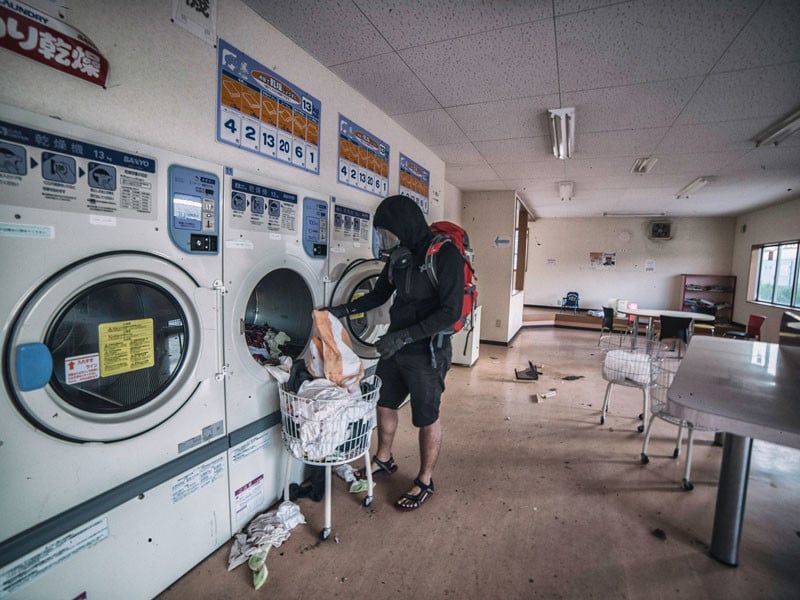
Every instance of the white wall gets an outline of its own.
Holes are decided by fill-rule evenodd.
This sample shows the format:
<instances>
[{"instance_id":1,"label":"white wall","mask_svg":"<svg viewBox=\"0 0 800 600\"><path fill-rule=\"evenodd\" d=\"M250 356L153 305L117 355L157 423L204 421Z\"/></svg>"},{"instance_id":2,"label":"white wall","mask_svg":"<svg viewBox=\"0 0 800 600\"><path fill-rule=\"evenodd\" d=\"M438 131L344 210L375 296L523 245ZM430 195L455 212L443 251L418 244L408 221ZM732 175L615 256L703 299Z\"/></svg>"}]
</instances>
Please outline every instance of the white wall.
<instances>
[{"instance_id":1,"label":"white wall","mask_svg":"<svg viewBox=\"0 0 800 600\"><path fill-rule=\"evenodd\" d=\"M444 210L443 219L459 224L463 227L463 205L462 194L460 190L449 182L445 182L445 189Z\"/></svg>"},{"instance_id":2,"label":"white wall","mask_svg":"<svg viewBox=\"0 0 800 600\"><path fill-rule=\"evenodd\" d=\"M480 340L506 343L512 339L522 325L523 296L520 292L512 297L512 268L513 249L511 243L495 244L497 236L509 240L514 240L516 195L513 191L492 192L466 192L462 194L463 204L463 226L467 231L475 253L474 264L477 280L478 300L482 308Z\"/></svg>"},{"instance_id":3,"label":"white wall","mask_svg":"<svg viewBox=\"0 0 800 600\"><path fill-rule=\"evenodd\" d=\"M93 40L111 64L107 90L3 50L0 74L0 102L46 115L53 115L77 124L224 165L261 173L324 193L377 205L379 197L337 183L337 129L339 112L391 144L389 193L398 193L399 152L407 155L431 172L431 221L441 219L444 211L444 164L438 157L378 109L238 0L223 0L218 3L218 36L317 98L322 102L320 175L315 175L216 141L217 73L217 50L171 22L170 0L148 0L137 2L110 2L103 0L81 0L70 3L69 22Z\"/></svg>"},{"instance_id":4,"label":"white wall","mask_svg":"<svg viewBox=\"0 0 800 600\"><path fill-rule=\"evenodd\" d=\"M562 297L569 291L578 291L581 307L598 309L611 298L623 298L647 308L680 309L680 273L731 274L735 219L731 218L671 218L673 239L665 241L654 241L647 238L647 229L650 219L616 218L588 218L584 219L540 219L530 224L528 267L525 279L525 305L559 306ZM616 270L592 270L589 259L590 252L616 252ZM654 272L645 271L647 260L654 260Z\"/></svg>"},{"instance_id":5,"label":"white wall","mask_svg":"<svg viewBox=\"0 0 800 600\"><path fill-rule=\"evenodd\" d=\"M785 309L758 304L747 300L747 289L750 267L752 246L772 242L790 241L800 239L800 197L790 201L739 216L736 221L736 229L732 264L733 274L737 275L737 287L733 318L737 322L745 324L750 313L767 315L767 319L762 329L762 341L777 342L781 318Z\"/></svg>"}]
</instances>

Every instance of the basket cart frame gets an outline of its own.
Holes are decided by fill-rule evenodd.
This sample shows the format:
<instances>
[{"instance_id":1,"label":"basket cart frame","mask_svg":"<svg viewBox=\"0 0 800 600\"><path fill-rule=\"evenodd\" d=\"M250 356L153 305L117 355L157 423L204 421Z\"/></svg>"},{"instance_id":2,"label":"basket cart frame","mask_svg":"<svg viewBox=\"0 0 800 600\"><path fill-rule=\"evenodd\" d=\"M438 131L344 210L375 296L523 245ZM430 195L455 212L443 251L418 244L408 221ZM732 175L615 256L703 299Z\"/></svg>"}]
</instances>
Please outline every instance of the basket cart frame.
<instances>
[{"instance_id":1,"label":"basket cart frame","mask_svg":"<svg viewBox=\"0 0 800 600\"><path fill-rule=\"evenodd\" d=\"M658 361L668 350L667 346L655 340L646 340L644 345L633 345L632 336L611 334L600 338L600 344L602 355L602 378L608 382L603 403L600 420L601 425L605 424L605 418L609 409L611 395L614 385L621 385L641 389L643 397L643 409L638 418L643 421L637 428L640 433L645 430L644 421L649 413L651 388L655 384L658 373Z\"/></svg>"},{"instance_id":2,"label":"basket cart frame","mask_svg":"<svg viewBox=\"0 0 800 600\"><path fill-rule=\"evenodd\" d=\"M659 418L678 427L676 445L672 455L673 460L680 456L683 430L685 426L688 430L687 446L682 484L682 488L687 491L691 491L694 487L691 478L691 468L693 441L695 431L716 432L716 429L697 426L690 422L671 415L667 409L667 394L680 364L680 359L672 358L663 358L658 361L658 372L656 381L652 387L651 396L651 413L646 430L640 460L642 464L649 464L649 459L647 451L654 420Z\"/></svg>"},{"instance_id":3,"label":"basket cart frame","mask_svg":"<svg viewBox=\"0 0 800 600\"><path fill-rule=\"evenodd\" d=\"M373 499L373 484L369 452L371 435L376 423L376 406L382 381L378 376L374 375L362 379L362 391L354 394L325 398L304 397L288 391L283 383L279 387L279 391L283 444L287 454L284 488L284 498L289 499L290 473L293 458L309 465L325 467L324 527L318 536L325 541L331 534L331 468L364 457L368 486L367 495L362 502L363 506L369 506Z\"/></svg>"}]
</instances>

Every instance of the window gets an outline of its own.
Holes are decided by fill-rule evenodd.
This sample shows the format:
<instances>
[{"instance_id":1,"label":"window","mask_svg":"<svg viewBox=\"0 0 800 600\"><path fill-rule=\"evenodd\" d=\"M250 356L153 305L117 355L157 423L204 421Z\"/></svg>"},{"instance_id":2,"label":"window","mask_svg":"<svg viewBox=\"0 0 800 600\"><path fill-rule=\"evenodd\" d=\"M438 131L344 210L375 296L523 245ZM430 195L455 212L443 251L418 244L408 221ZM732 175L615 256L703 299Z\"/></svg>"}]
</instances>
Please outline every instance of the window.
<instances>
[{"instance_id":1,"label":"window","mask_svg":"<svg viewBox=\"0 0 800 600\"><path fill-rule=\"evenodd\" d=\"M753 247L754 266L756 270L755 287L753 298L755 301L782 306L800 307L800 279L798 253L800 246L800 241L776 243Z\"/></svg>"}]
</instances>

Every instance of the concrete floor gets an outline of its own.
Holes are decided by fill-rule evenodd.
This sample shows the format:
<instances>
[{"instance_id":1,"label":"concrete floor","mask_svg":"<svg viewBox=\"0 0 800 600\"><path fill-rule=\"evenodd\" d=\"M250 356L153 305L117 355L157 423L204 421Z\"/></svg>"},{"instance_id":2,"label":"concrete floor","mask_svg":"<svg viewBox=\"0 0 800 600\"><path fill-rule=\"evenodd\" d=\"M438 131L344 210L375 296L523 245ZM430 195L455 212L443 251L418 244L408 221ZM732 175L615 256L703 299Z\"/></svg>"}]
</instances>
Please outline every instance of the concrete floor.
<instances>
[{"instance_id":1,"label":"concrete floor","mask_svg":"<svg viewBox=\"0 0 800 600\"><path fill-rule=\"evenodd\" d=\"M598 423L605 385L601 377L596 332L545 327L522 330L509 347L482 344L478 362L472 368L454 367L449 374L442 410L444 444L434 479L437 492L417 512L401 513L392 508L397 497L408 489L417 468L417 443L408 408L404 408L394 454L400 471L377 482L374 503L368 509L360 506L361 495L348 495L344 481L333 477L333 536L323 543L317 539L323 520L323 505L304 498L298 501L308 523L295 528L287 541L268 555L269 579L257 593L246 565L227 572L228 543L160 595L159 600L250 598L601 598L800 598L800 451L760 442L755 442L738 568L726 567L708 556L721 448L713 445L713 434L697 434L693 464L694 491L686 492L680 486L683 462L671 459L676 428L657 420L649 451L650 465L639 464L642 436L636 431L642 396L637 389L616 387L605 426ZM528 359L543 366L537 382L515 381L514 368L525 369ZM534 396L553 387L558 395L537 403ZM566 375L582 375L583 379L564 381ZM665 540L652 533L663 530Z\"/></svg>"}]
</instances>

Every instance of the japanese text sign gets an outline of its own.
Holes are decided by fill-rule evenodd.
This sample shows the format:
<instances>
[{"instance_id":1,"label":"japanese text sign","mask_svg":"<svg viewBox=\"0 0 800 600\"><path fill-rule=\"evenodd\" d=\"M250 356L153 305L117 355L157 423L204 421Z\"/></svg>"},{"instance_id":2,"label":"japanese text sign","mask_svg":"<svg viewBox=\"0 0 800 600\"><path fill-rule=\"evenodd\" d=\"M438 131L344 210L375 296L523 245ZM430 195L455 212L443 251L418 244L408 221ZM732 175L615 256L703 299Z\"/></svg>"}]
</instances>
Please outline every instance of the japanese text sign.
<instances>
[{"instance_id":1,"label":"japanese text sign","mask_svg":"<svg viewBox=\"0 0 800 600\"><path fill-rule=\"evenodd\" d=\"M22 2L0 2L0 46L21 55L66 73L104 87L107 81L109 64L89 38L73 27L53 17Z\"/></svg>"}]
</instances>

